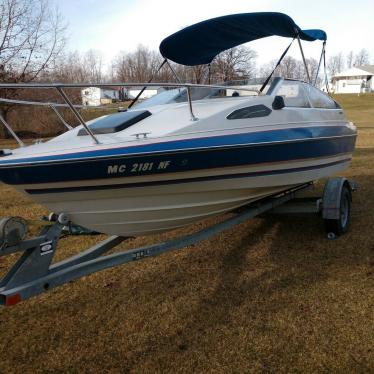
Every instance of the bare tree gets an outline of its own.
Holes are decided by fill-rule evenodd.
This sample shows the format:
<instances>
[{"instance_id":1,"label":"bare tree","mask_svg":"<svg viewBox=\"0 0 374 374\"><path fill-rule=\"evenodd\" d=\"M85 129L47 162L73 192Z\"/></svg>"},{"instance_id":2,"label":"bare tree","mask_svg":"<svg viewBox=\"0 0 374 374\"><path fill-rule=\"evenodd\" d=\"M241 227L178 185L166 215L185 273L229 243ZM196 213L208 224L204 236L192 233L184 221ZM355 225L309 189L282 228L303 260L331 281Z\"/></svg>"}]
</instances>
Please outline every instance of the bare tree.
<instances>
[{"instance_id":1,"label":"bare tree","mask_svg":"<svg viewBox=\"0 0 374 374\"><path fill-rule=\"evenodd\" d=\"M190 67L186 69L190 71L187 74L187 82L188 82L199 84L204 84L207 77L207 66L205 65L197 65Z\"/></svg>"},{"instance_id":2,"label":"bare tree","mask_svg":"<svg viewBox=\"0 0 374 374\"><path fill-rule=\"evenodd\" d=\"M229 81L242 78L249 78L254 75L255 67L255 60L257 56L256 52L250 48L245 46L238 46L225 51L221 53L213 60L212 64L212 74L216 81Z\"/></svg>"},{"instance_id":3,"label":"bare tree","mask_svg":"<svg viewBox=\"0 0 374 374\"><path fill-rule=\"evenodd\" d=\"M158 68L163 60L160 54L141 45L139 45L136 51L130 53L120 52L112 62L111 75L116 81L131 82L144 82L154 75L154 81L176 81L177 79L170 69L166 66L156 74ZM242 46L224 52L217 56L211 64L211 74L214 81L227 81L249 76L253 74L255 69L255 64L256 52L249 48ZM179 65L171 63L178 77L182 82L205 83L208 76L208 68L206 65L188 66Z\"/></svg>"},{"instance_id":4,"label":"bare tree","mask_svg":"<svg viewBox=\"0 0 374 374\"><path fill-rule=\"evenodd\" d=\"M331 77L341 72L344 68L344 57L342 52L332 56L328 59L327 68L328 72Z\"/></svg>"},{"instance_id":5,"label":"bare tree","mask_svg":"<svg viewBox=\"0 0 374 374\"><path fill-rule=\"evenodd\" d=\"M370 60L370 56L368 50L364 48L357 53L355 57L354 64L356 66L360 66L369 64Z\"/></svg>"},{"instance_id":6,"label":"bare tree","mask_svg":"<svg viewBox=\"0 0 374 374\"><path fill-rule=\"evenodd\" d=\"M47 0L0 0L0 82L29 82L38 78L42 73L52 68L57 57L61 52L65 44L65 25L59 12L55 9L51 9ZM12 90L0 90L0 96L10 98L22 94L18 91ZM0 113L6 118L11 106L7 105L0 105Z\"/></svg>"},{"instance_id":7,"label":"bare tree","mask_svg":"<svg viewBox=\"0 0 374 374\"><path fill-rule=\"evenodd\" d=\"M43 75L43 80L48 81L70 82L74 82L81 83L86 82L88 78L84 67L82 55L77 51L62 54L55 62L54 68L52 72L45 72Z\"/></svg>"},{"instance_id":8,"label":"bare tree","mask_svg":"<svg viewBox=\"0 0 374 374\"><path fill-rule=\"evenodd\" d=\"M278 75L284 78L293 78L291 79L297 78L301 74L300 71L300 65L298 61L294 58L290 56L286 56L276 70L276 75ZM275 66L276 60L271 63Z\"/></svg>"},{"instance_id":9,"label":"bare tree","mask_svg":"<svg viewBox=\"0 0 374 374\"><path fill-rule=\"evenodd\" d=\"M139 45L135 52L129 53L122 51L117 55L112 64L113 77L117 80L124 82L142 82L146 81L155 74L162 60L161 55L141 45Z\"/></svg>"},{"instance_id":10,"label":"bare tree","mask_svg":"<svg viewBox=\"0 0 374 374\"><path fill-rule=\"evenodd\" d=\"M261 66L258 70L258 74L257 72L259 78L267 78L271 73L275 67L277 60L271 60L271 61L265 64L261 64ZM275 76L279 75L276 71L275 73Z\"/></svg>"},{"instance_id":11,"label":"bare tree","mask_svg":"<svg viewBox=\"0 0 374 374\"><path fill-rule=\"evenodd\" d=\"M346 58L346 62L347 68L352 68L354 64L354 52L352 50L347 54Z\"/></svg>"},{"instance_id":12,"label":"bare tree","mask_svg":"<svg viewBox=\"0 0 374 374\"><path fill-rule=\"evenodd\" d=\"M65 27L59 12L51 10L46 0L0 0L0 65L2 73L1 78L2 81L19 81L28 82L37 78L41 72L51 67L53 62L60 53L65 44L65 39L64 35Z\"/></svg>"},{"instance_id":13,"label":"bare tree","mask_svg":"<svg viewBox=\"0 0 374 374\"><path fill-rule=\"evenodd\" d=\"M296 59L291 56L286 56L274 72L274 76L279 76L284 78L299 79L308 82L308 76L306 72L304 62L301 60ZM309 58L311 59L306 59L306 63L311 81L313 84L316 77L318 67L318 61L313 58ZM275 67L277 60L272 60L269 64L263 65L259 71L259 76L262 78L268 77ZM320 85L321 81L322 81L320 77L317 77L316 85Z\"/></svg>"},{"instance_id":14,"label":"bare tree","mask_svg":"<svg viewBox=\"0 0 374 374\"><path fill-rule=\"evenodd\" d=\"M96 50L91 49L87 51L83 57L83 70L87 76L88 82L93 83L101 83L104 81L103 62L103 57L101 52Z\"/></svg>"},{"instance_id":15,"label":"bare tree","mask_svg":"<svg viewBox=\"0 0 374 374\"><path fill-rule=\"evenodd\" d=\"M42 76L44 80L56 80L61 82L94 83L103 83L106 79L104 71L103 57L100 51L92 50L92 49L82 54L77 51L64 53L56 61L53 70L50 72L44 72Z\"/></svg>"},{"instance_id":16,"label":"bare tree","mask_svg":"<svg viewBox=\"0 0 374 374\"><path fill-rule=\"evenodd\" d=\"M316 59L312 58L306 58L306 63L310 78L312 82L313 83L314 83L316 76L319 62ZM303 61L299 61L300 70L300 74L297 78L303 80L307 82L308 78ZM317 79L317 86L320 82L320 80L318 76ZM321 72L319 70L318 74L320 75Z\"/></svg>"}]
</instances>

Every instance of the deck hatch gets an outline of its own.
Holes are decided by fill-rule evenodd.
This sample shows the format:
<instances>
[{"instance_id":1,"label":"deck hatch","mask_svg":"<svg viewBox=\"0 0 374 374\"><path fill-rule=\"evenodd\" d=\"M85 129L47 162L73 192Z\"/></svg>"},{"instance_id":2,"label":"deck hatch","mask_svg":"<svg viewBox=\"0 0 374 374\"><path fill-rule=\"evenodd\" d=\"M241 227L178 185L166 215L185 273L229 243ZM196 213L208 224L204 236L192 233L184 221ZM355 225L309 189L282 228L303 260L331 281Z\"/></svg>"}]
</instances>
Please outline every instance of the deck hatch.
<instances>
[{"instance_id":1,"label":"deck hatch","mask_svg":"<svg viewBox=\"0 0 374 374\"><path fill-rule=\"evenodd\" d=\"M112 114L99 119L89 126L93 133L94 134L107 134L116 133L121 131L146 118L152 114L147 110L138 110L136 111L129 111ZM77 135L82 136L88 135L86 130L82 128L79 131Z\"/></svg>"}]
</instances>

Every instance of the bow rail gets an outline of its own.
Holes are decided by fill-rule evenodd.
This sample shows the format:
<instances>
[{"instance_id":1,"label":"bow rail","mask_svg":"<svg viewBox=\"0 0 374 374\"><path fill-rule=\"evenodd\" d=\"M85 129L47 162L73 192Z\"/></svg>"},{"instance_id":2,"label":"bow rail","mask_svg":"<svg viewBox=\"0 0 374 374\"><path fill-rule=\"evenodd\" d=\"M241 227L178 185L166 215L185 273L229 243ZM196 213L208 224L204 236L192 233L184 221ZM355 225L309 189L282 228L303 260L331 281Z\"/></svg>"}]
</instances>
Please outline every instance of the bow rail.
<instances>
[{"instance_id":1,"label":"bow rail","mask_svg":"<svg viewBox=\"0 0 374 374\"><path fill-rule=\"evenodd\" d=\"M192 122L198 120L193 111L191 93L191 89L200 88L223 89L234 89L238 91L254 92L258 95L261 94L257 89L233 85L214 85L202 84L180 83L158 83L155 82L151 83L0 83L0 89L55 89L62 97L66 104L61 103L43 102L0 98L0 103L9 103L21 105L42 106L50 107L56 114L60 120L68 130L74 129L63 118L56 108L61 107L65 107L70 108L80 123L91 137L96 144L100 144L100 142L90 129L77 109L87 108L87 106L73 104L64 89L69 88L80 88L95 87L99 88L120 87L140 87L144 88L151 87L182 88L186 89L188 106ZM9 132L18 143L21 148L25 145L15 132L0 113L0 120ZM92 109L114 109L113 107L105 106L89 106Z\"/></svg>"}]
</instances>

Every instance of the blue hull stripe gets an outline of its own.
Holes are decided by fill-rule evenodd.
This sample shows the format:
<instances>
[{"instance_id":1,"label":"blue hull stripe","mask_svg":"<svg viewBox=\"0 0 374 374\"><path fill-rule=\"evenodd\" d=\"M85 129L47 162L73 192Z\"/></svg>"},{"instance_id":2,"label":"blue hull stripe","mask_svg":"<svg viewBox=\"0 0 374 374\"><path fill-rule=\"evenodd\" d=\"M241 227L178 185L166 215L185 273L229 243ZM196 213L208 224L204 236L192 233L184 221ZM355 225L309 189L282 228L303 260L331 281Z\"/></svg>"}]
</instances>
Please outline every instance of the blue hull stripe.
<instances>
[{"instance_id":1,"label":"blue hull stripe","mask_svg":"<svg viewBox=\"0 0 374 374\"><path fill-rule=\"evenodd\" d=\"M78 162L39 164L0 168L0 180L9 184L35 184L118 178L191 171L250 165L266 164L331 157L345 154L349 155L354 151L355 137L349 136L331 139L312 139L295 142L262 144L237 147L199 149L155 155L153 154L133 156L124 156L113 159L95 159ZM117 168L119 172L113 172L113 167ZM167 167L160 167L166 163Z\"/></svg>"},{"instance_id":2,"label":"blue hull stripe","mask_svg":"<svg viewBox=\"0 0 374 374\"><path fill-rule=\"evenodd\" d=\"M30 194L39 194L62 193L71 192L94 191L131 188L177 184L181 184L195 182L211 181L216 180L242 178L276 175L290 173L307 171L312 170L329 167L351 161L351 158L341 160L325 164L314 165L307 167L292 168L275 170L252 172L246 173L230 174L215 176L200 177L169 180L155 181L134 183L107 185L74 187L37 189L27 189L26 192Z\"/></svg>"},{"instance_id":3,"label":"blue hull stripe","mask_svg":"<svg viewBox=\"0 0 374 374\"><path fill-rule=\"evenodd\" d=\"M45 162L80 161L95 158L103 158L144 154L152 153L152 154L208 148L217 147L227 147L247 145L254 145L264 143L291 141L298 141L330 137L339 136L354 136L357 132L346 126L314 126L316 127L291 128L239 134L216 136L170 141L157 143L106 149L97 149L93 151L88 151L56 155L22 158L15 160L0 159L0 168L9 164L13 165L20 164L28 164L36 162Z\"/></svg>"}]
</instances>

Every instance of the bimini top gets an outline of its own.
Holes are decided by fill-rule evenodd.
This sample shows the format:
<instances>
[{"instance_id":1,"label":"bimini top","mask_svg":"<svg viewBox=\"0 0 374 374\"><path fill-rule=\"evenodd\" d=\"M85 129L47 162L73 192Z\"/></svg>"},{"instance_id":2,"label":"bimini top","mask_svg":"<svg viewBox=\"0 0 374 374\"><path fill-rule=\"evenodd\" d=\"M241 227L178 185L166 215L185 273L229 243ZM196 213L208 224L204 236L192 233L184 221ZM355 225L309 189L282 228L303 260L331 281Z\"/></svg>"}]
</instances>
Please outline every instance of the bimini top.
<instances>
[{"instance_id":1,"label":"bimini top","mask_svg":"<svg viewBox=\"0 0 374 374\"><path fill-rule=\"evenodd\" d=\"M215 18L203 21L185 28L169 36L162 41L160 45L160 51L162 56L177 63L191 66L210 63L216 55L223 51L247 42L270 36L280 36L293 38L299 35L300 39L308 41L323 40L324 42L327 38L326 33L322 30L315 29L311 30L302 30L287 14L272 12L259 12L257 13L246 13L229 15Z\"/></svg>"}]
</instances>

